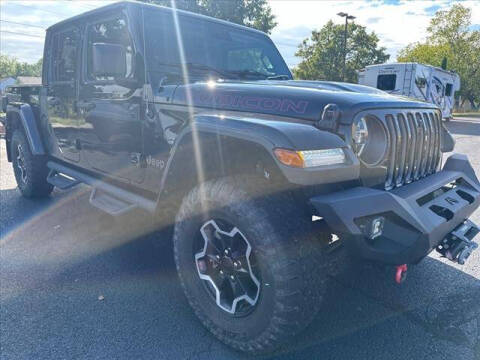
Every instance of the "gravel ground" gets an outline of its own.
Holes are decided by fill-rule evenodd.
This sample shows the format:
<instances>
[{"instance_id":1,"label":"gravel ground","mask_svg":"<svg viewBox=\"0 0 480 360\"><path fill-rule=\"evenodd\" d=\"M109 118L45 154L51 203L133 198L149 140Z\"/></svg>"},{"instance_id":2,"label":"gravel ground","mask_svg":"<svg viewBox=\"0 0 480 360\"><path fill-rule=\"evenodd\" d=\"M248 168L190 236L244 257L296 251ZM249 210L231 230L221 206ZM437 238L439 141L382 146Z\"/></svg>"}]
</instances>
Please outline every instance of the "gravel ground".
<instances>
[{"instance_id":1,"label":"gravel ground","mask_svg":"<svg viewBox=\"0 0 480 360\"><path fill-rule=\"evenodd\" d=\"M177 281L168 231L141 236L143 216L115 221L88 205L88 188L82 187L67 192L55 191L49 199L31 201L22 198L17 190L10 164L6 160L4 141L0 139L0 359L244 359L244 355L234 352L217 341L200 325L188 305ZM434 253L409 271L408 280L401 286L394 285L392 278L368 266L353 268L329 279L330 290L324 302L324 310L294 344L270 358L287 359L480 359L480 251L477 251L465 266L454 265L440 258ZM465 119L454 120L448 124L457 141L456 151L467 154L480 175L480 119ZM480 224L480 210L471 218Z\"/></svg>"}]
</instances>

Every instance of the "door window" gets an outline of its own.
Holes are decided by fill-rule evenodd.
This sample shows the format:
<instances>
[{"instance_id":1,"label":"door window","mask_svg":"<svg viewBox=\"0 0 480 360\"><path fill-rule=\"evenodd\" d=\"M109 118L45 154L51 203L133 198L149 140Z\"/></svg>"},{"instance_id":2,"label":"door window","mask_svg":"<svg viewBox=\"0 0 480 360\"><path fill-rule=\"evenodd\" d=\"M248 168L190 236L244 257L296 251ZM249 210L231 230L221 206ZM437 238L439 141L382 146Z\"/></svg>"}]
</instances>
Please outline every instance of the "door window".
<instances>
[{"instance_id":1,"label":"door window","mask_svg":"<svg viewBox=\"0 0 480 360\"><path fill-rule=\"evenodd\" d=\"M115 81L114 77L109 75L94 73L93 64L93 49L96 44L106 44L122 48L124 50L119 53L122 53L125 59L121 59L125 64L125 72L119 77L124 79L133 78L134 68L134 53L133 44L130 37L126 19L120 16L89 25L87 32L87 80L94 81Z\"/></svg>"}]
</instances>

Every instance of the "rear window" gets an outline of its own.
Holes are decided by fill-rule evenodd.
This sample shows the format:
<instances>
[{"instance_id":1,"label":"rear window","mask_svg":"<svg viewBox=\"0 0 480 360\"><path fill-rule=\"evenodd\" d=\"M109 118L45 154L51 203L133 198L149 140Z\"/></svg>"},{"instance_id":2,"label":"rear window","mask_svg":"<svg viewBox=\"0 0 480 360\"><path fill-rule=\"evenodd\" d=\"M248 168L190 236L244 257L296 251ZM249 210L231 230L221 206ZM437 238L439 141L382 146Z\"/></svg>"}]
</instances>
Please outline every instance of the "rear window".
<instances>
[{"instance_id":1,"label":"rear window","mask_svg":"<svg viewBox=\"0 0 480 360\"><path fill-rule=\"evenodd\" d=\"M53 40L52 71L52 80L55 82L67 82L75 80L76 75L79 43L79 33L77 29L73 29L61 33L55 34Z\"/></svg>"},{"instance_id":2,"label":"rear window","mask_svg":"<svg viewBox=\"0 0 480 360\"><path fill-rule=\"evenodd\" d=\"M388 91L394 90L395 89L396 81L396 74L383 74L378 76L377 81L377 88L381 90Z\"/></svg>"}]
</instances>

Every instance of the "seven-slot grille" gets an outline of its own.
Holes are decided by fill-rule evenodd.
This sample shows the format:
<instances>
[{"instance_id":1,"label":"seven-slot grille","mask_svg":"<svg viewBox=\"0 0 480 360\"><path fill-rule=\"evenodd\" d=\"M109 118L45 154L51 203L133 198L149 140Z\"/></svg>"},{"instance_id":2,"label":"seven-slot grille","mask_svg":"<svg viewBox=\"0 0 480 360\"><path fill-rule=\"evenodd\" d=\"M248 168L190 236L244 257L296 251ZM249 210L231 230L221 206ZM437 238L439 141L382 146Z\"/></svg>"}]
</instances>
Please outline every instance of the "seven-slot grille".
<instances>
[{"instance_id":1,"label":"seven-slot grille","mask_svg":"<svg viewBox=\"0 0 480 360\"><path fill-rule=\"evenodd\" d=\"M386 190L401 186L436 172L440 166L442 153L440 149L441 135L441 118L437 112L433 111L404 111L392 112L386 115L384 120L388 131L389 142L387 175L385 185Z\"/></svg>"}]
</instances>

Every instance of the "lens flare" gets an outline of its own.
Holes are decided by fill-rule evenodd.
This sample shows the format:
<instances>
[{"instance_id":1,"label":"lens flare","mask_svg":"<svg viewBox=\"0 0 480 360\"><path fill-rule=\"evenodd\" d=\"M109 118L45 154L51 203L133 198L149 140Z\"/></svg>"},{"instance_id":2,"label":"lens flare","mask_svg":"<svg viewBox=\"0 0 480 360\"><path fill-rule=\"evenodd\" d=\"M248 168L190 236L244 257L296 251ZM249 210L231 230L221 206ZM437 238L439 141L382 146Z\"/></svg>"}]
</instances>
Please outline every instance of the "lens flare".
<instances>
[{"instance_id":1,"label":"lens flare","mask_svg":"<svg viewBox=\"0 0 480 360\"><path fill-rule=\"evenodd\" d=\"M184 83L190 123L192 131L192 136L194 155L198 183L200 184L200 188L201 198L204 198L203 193L203 185L205 177L203 172L203 168L201 152L201 147L198 135L198 132L196 124L194 120L194 107L191 89L188 84L190 84L188 68L186 65L186 60L181 30L178 18L177 9L175 0L171 0L171 6L173 10L173 18L176 36L178 45ZM206 210L205 204L202 204L203 210Z\"/></svg>"}]
</instances>

